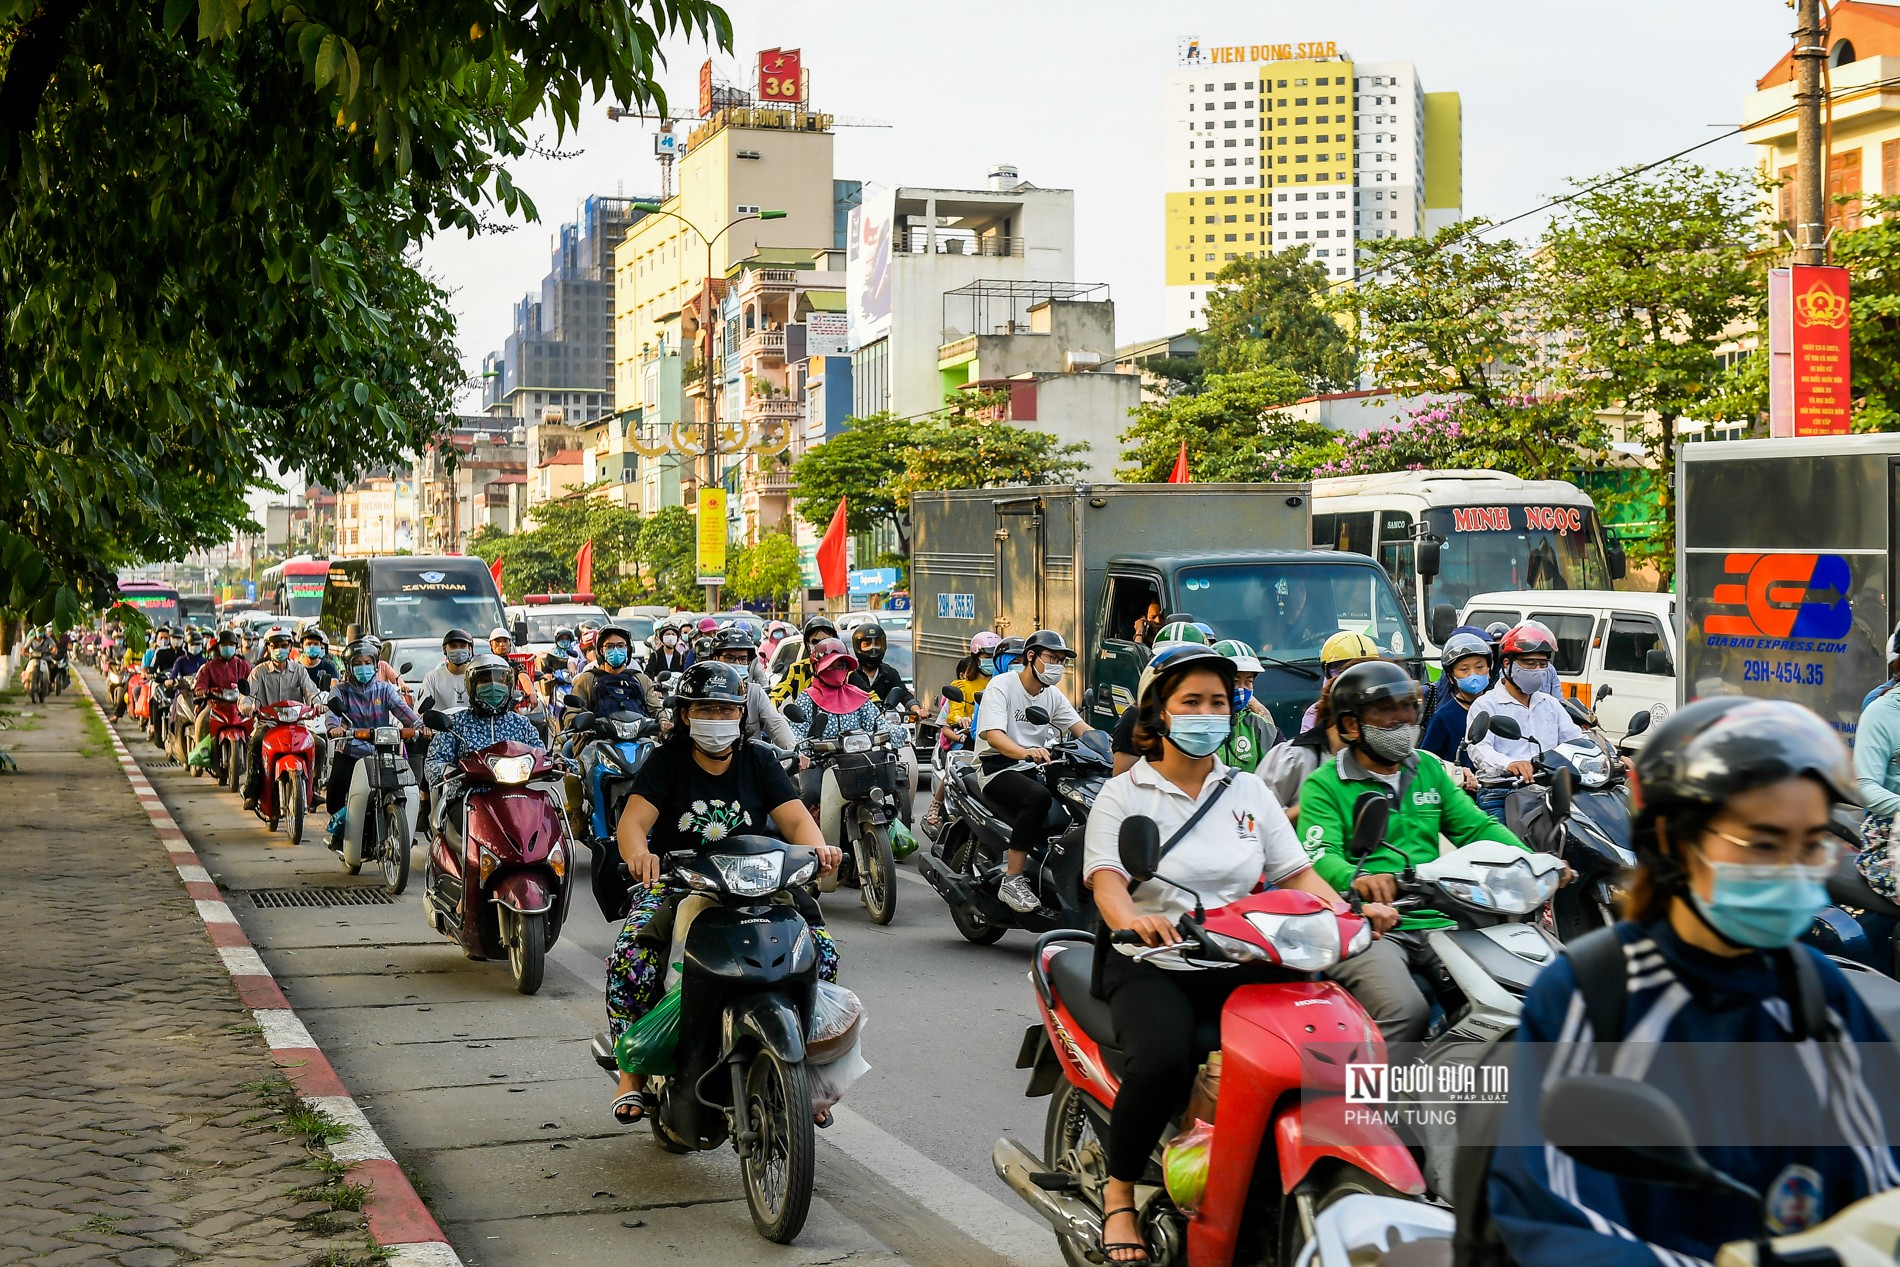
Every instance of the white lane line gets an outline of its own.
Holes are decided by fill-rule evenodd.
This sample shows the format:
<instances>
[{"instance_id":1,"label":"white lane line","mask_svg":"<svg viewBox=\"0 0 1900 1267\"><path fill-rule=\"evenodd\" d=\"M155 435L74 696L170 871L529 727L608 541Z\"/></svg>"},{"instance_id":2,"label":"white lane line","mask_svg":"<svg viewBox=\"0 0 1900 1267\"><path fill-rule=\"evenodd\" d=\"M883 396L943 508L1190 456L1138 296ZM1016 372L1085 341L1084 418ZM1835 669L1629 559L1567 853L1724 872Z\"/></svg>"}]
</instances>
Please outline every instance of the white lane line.
<instances>
[{"instance_id":1,"label":"white lane line","mask_svg":"<svg viewBox=\"0 0 1900 1267\"><path fill-rule=\"evenodd\" d=\"M374 1160L391 1161L395 1160L352 1097L346 1096L310 1097L307 1101L349 1129L349 1135L328 1145L335 1161L347 1164Z\"/></svg>"},{"instance_id":2,"label":"white lane line","mask_svg":"<svg viewBox=\"0 0 1900 1267\"><path fill-rule=\"evenodd\" d=\"M1023 1267L1045 1267L1058 1252L1053 1230L991 1192L972 1184L886 1132L842 1103L833 1109L834 1125L819 1138L839 1147L926 1209L956 1212L953 1221L971 1238L1003 1259Z\"/></svg>"},{"instance_id":3,"label":"white lane line","mask_svg":"<svg viewBox=\"0 0 1900 1267\"><path fill-rule=\"evenodd\" d=\"M250 975L271 976L256 950L248 946L241 947L219 947L218 952L228 972L234 976Z\"/></svg>"},{"instance_id":4,"label":"white lane line","mask_svg":"<svg viewBox=\"0 0 1900 1267\"><path fill-rule=\"evenodd\" d=\"M268 1047L274 1050L317 1048L317 1045L307 1029L292 1010L286 1009L254 1009L252 1014L259 1026Z\"/></svg>"},{"instance_id":5,"label":"white lane line","mask_svg":"<svg viewBox=\"0 0 1900 1267\"><path fill-rule=\"evenodd\" d=\"M443 1242L417 1242L383 1246L389 1251L388 1264L392 1267L463 1267L462 1262L451 1247Z\"/></svg>"},{"instance_id":6,"label":"white lane line","mask_svg":"<svg viewBox=\"0 0 1900 1267\"><path fill-rule=\"evenodd\" d=\"M198 900L195 904L203 921L208 924L237 924L238 922L226 903L220 901Z\"/></svg>"}]
</instances>

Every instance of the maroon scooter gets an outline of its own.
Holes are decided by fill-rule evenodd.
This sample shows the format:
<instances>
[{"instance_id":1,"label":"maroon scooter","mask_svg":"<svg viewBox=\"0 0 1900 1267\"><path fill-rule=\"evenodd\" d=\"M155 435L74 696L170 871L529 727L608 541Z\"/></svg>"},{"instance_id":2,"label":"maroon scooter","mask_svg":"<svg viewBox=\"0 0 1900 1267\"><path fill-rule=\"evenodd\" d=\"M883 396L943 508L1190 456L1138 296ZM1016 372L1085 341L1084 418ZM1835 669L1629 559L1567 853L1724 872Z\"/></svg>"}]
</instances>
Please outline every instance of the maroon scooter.
<instances>
[{"instance_id":1,"label":"maroon scooter","mask_svg":"<svg viewBox=\"0 0 1900 1267\"><path fill-rule=\"evenodd\" d=\"M568 909L573 852L563 811L565 765L546 751L510 740L459 754L453 777L433 792L444 802L432 828L424 876L425 914L431 926L461 947L469 959L508 959L518 992L533 995L542 984L546 953L557 939ZM425 720L432 729L447 730L447 717L432 710Z\"/></svg>"}]
</instances>

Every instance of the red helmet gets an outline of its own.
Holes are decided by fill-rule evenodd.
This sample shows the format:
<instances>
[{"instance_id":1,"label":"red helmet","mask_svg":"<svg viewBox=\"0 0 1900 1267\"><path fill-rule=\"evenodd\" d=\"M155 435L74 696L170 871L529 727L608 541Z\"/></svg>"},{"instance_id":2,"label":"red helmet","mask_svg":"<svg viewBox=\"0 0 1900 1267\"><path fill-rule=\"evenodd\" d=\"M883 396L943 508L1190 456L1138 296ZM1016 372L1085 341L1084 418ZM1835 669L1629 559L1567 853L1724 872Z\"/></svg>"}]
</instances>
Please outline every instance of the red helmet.
<instances>
[{"instance_id":1,"label":"red helmet","mask_svg":"<svg viewBox=\"0 0 1900 1267\"><path fill-rule=\"evenodd\" d=\"M1540 655L1553 659L1557 650L1557 641L1554 634L1545 624L1532 620L1527 620L1509 629L1501 638L1499 644L1499 653L1502 658L1508 659L1530 655Z\"/></svg>"},{"instance_id":2,"label":"red helmet","mask_svg":"<svg viewBox=\"0 0 1900 1267\"><path fill-rule=\"evenodd\" d=\"M591 652L596 644L597 636L597 629L589 627L583 630L580 637L579 644L583 653Z\"/></svg>"}]
</instances>

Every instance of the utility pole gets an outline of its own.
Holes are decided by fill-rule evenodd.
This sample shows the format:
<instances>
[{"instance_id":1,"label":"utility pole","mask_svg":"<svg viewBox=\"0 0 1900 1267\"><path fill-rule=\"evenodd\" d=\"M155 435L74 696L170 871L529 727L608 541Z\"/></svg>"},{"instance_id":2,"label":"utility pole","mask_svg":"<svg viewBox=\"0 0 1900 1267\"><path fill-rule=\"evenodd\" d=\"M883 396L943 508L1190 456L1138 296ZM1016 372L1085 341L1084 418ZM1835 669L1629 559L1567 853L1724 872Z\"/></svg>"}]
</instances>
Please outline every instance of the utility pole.
<instances>
[{"instance_id":1,"label":"utility pole","mask_svg":"<svg viewBox=\"0 0 1900 1267\"><path fill-rule=\"evenodd\" d=\"M1823 72L1827 51L1827 35L1823 25L1821 0L1797 0L1798 24L1794 39L1797 164L1793 202L1794 263L1818 265L1826 262L1826 195L1823 159Z\"/></svg>"}]
</instances>

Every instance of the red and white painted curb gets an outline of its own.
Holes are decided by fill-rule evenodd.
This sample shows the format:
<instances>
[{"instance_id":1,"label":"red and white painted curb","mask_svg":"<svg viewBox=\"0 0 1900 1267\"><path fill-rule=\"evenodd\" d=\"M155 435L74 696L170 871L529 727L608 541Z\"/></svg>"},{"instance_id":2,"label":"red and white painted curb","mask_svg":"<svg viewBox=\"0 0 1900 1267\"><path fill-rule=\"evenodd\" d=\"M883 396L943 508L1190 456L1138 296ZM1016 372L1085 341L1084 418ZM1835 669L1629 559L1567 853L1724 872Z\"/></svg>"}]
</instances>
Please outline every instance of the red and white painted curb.
<instances>
[{"instance_id":1,"label":"red and white painted curb","mask_svg":"<svg viewBox=\"0 0 1900 1267\"><path fill-rule=\"evenodd\" d=\"M344 1086L252 946L218 888L82 678L74 678L103 723L118 760L197 911L244 1005L251 1010L274 1059L299 1095L348 1128L348 1134L328 1147L333 1159L350 1167L352 1179L372 1188L364 1210L372 1237L389 1252L392 1267L462 1267L461 1261L396 1161Z\"/></svg>"}]
</instances>

